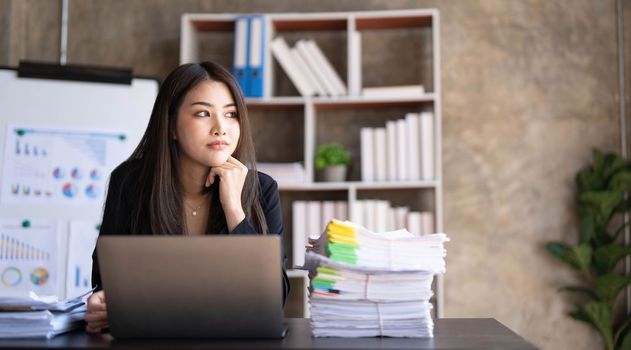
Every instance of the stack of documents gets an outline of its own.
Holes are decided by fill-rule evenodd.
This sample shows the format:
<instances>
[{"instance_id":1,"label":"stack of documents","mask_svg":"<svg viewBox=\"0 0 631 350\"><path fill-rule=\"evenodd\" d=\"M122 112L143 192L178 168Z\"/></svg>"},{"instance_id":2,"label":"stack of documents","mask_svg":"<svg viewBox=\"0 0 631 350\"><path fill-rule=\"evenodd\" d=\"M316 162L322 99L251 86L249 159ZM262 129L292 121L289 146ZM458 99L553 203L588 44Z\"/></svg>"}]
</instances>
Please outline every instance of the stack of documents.
<instances>
[{"instance_id":1,"label":"stack of documents","mask_svg":"<svg viewBox=\"0 0 631 350\"><path fill-rule=\"evenodd\" d=\"M21 298L0 297L0 338L50 338L56 335L76 329L83 326L83 320L86 310L85 295L72 299L59 301L56 297L50 297L42 298L31 292L29 299Z\"/></svg>"},{"instance_id":2,"label":"stack of documents","mask_svg":"<svg viewBox=\"0 0 631 350\"><path fill-rule=\"evenodd\" d=\"M401 337L433 337L433 325L430 300L433 275L445 271L445 250L442 244L449 239L443 234L416 236L404 230L376 234L348 221L332 220L327 226L325 233L316 240L311 240L312 247L306 256L306 267L310 269L311 283L310 308L313 335L317 337L359 337L378 336Z\"/></svg>"}]
</instances>

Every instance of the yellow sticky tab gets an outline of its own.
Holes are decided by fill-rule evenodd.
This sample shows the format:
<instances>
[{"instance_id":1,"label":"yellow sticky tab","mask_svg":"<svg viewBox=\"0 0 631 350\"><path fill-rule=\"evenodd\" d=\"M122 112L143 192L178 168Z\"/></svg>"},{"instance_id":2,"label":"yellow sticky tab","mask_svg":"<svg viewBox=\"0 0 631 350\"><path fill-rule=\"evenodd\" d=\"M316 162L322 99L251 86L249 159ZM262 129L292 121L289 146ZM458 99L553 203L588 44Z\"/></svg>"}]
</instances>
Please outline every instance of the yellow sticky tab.
<instances>
[{"instance_id":1,"label":"yellow sticky tab","mask_svg":"<svg viewBox=\"0 0 631 350\"><path fill-rule=\"evenodd\" d=\"M332 220L327 227L327 232L332 233L354 237L356 234L356 229L353 225L340 221L336 220Z\"/></svg>"},{"instance_id":2,"label":"yellow sticky tab","mask_svg":"<svg viewBox=\"0 0 631 350\"><path fill-rule=\"evenodd\" d=\"M327 237L330 242L334 242L343 243L354 245L358 245L358 243L355 237L349 237L344 235L340 235L335 233L327 233L329 237Z\"/></svg>"}]
</instances>

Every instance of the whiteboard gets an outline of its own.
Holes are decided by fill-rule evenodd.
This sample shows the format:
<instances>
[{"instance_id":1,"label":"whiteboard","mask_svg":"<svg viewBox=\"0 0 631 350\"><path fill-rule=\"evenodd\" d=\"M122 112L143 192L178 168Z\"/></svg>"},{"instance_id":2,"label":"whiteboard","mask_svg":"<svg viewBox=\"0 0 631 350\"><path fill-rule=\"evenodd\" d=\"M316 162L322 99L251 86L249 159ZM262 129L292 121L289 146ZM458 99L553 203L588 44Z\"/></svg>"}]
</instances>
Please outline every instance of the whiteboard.
<instances>
[{"instance_id":1,"label":"whiteboard","mask_svg":"<svg viewBox=\"0 0 631 350\"><path fill-rule=\"evenodd\" d=\"M41 129L95 130L122 131L125 135L125 158L130 155L144 134L159 87L158 80L146 78L133 78L131 85L123 84L54 80L31 78L19 78L16 69L0 69L0 145L0 177L6 160L5 153L6 143L11 135L7 134L7 125L31 126ZM58 253L59 258L58 296L62 298L66 297L65 274L68 257L67 246L71 222L81 221L93 227L101 221L103 201L76 204L52 203L32 201L27 203L2 201L0 197L0 219L46 220L51 219L57 220L58 232ZM0 296L3 293L0 285Z\"/></svg>"}]
</instances>

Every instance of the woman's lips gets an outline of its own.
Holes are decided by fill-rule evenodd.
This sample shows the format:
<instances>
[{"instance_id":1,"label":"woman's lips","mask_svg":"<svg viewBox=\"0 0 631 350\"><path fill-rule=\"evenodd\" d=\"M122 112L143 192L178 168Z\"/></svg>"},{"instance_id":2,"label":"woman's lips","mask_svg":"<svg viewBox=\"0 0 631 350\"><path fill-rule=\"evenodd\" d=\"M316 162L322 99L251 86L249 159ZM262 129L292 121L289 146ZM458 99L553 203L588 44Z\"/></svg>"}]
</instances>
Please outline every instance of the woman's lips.
<instances>
[{"instance_id":1,"label":"woman's lips","mask_svg":"<svg viewBox=\"0 0 631 350\"><path fill-rule=\"evenodd\" d=\"M207 148L209 148L213 150L222 150L228 147L228 143L224 141L217 141L207 144Z\"/></svg>"}]
</instances>

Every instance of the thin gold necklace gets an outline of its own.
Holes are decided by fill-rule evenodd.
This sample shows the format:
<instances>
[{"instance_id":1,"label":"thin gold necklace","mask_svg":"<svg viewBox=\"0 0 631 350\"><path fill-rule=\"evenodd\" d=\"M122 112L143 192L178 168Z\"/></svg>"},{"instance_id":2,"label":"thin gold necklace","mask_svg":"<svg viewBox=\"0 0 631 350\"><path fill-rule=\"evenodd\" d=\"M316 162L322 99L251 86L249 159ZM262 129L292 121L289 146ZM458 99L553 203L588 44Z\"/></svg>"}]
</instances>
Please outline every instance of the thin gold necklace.
<instances>
[{"instance_id":1,"label":"thin gold necklace","mask_svg":"<svg viewBox=\"0 0 631 350\"><path fill-rule=\"evenodd\" d=\"M196 207L191 206L185 199L185 203L191 210L192 216L196 216L197 214L197 210L201 208L204 204L203 202L199 205Z\"/></svg>"}]
</instances>

